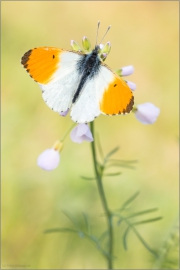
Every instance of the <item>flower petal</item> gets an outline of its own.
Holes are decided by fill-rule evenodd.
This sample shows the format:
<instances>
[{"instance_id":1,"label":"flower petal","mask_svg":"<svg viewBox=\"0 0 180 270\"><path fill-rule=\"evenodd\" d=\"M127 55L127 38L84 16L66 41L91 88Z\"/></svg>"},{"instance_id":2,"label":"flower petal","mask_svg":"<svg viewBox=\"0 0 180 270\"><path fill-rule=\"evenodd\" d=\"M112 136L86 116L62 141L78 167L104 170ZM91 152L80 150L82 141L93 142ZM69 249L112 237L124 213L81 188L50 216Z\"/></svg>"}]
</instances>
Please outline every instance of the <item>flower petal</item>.
<instances>
[{"instance_id":1,"label":"flower petal","mask_svg":"<svg viewBox=\"0 0 180 270\"><path fill-rule=\"evenodd\" d=\"M136 117L141 123L146 124L152 124L156 121L158 116L159 116L160 110L160 109L153 104L149 102L146 103L137 105L137 110L135 111L135 115Z\"/></svg>"},{"instance_id":2,"label":"flower petal","mask_svg":"<svg viewBox=\"0 0 180 270\"><path fill-rule=\"evenodd\" d=\"M131 64L130 66L126 66L120 69L121 71L121 76L126 76L130 75L134 72L134 68Z\"/></svg>"},{"instance_id":3,"label":"flower petal","mask_svg":"<svg viewBox=\"0 0 180 270\"><path fill-rule=\"evenodd\" d=\"M51 149L47 149L39 155L37 162L37 165L41 168L45 170L49 170L47 171L54 170L59 164L60 160L60 156L59 151L57 151L52 148Z\"/></svg>"},{"instance_id":4,"label":"flower petal","mask_svg":"<svg viewBox=\"0 0 180 270\"><path fill-rule=\"evenodd\" d=\"M127 84L132 91L134 91L136 88L136 84L132 82L128 81L126 81Z\"/></svg>"},{"instance_id":5,"label":"flower petal","mask_svg":"<svg viewBox=\"0 0 180 270\"><path fill-rule=\"evenodd\" d=\"M91 132L88 125L86 124L79 124L71 131L70 136L73 142L80 143L81 143L86 140L87 141L91 142L92 141L93 141L92 133Z\"/></svg>"}]
</instances>

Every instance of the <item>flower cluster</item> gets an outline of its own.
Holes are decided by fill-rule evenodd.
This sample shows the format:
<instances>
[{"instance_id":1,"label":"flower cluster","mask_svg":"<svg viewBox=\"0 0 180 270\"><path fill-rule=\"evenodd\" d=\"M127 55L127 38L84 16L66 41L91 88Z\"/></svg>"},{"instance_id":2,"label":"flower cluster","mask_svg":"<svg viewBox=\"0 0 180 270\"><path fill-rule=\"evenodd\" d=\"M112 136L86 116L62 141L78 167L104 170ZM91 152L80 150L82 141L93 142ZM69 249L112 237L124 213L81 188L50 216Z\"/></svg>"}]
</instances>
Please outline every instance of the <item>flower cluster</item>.
<instances>
[{"instance_id":1,"label":"flower cluster","mask_svg":"<svg viewBox=\"0 0 180 270\"><path fill-rule=\"evenodd\" d=\"M63 145L63 141L57 141L52 148L46 150L39 155L37 162L38 166L45 170L53 170L59 165L60 159L60 153L62 149ZM153 124L156 120L160 112L160 109L148 101L147 103L140 104L138 105L134 105L132 112L134 113L137 120L144 124ZM93 138L91 131L88 124L79 124L71 130L70 136L72 141L79 144L85 141L92 142ZM81 49L79 45L73 40L71 40L71 46L74 51L83 52L87 51L89 53L91 46L90 42L87 37L84 36L82 40L83 49ZM109 41L105 45L101 44L99 46L99 55L103 62L105 60L111 49L111 45ZM132 65L126 66L115 71L118 76L122 77L131 75L135 71ZM133 92L136 88L136 84L130 81L124 80ZM61 113L59 115L64 117L69 113L69 108L66 112Z\"/></svg>"}]
</instances>

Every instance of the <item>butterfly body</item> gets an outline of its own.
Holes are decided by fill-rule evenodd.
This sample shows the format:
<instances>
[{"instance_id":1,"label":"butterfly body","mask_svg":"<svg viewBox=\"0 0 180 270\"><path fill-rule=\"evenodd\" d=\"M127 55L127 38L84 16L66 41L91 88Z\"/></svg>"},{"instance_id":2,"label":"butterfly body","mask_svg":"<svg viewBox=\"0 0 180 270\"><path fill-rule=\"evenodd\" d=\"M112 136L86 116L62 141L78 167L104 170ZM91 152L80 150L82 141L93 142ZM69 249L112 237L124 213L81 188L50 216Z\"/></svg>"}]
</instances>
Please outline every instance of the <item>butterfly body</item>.
<instances>
[{"instance_id":1,"label":"butterfly body","mask_svg":"<svg viewBox=\"0 0 180 270\"><path fill-rule=\"evenodd\" d=\"M131 112L134 102L134 98L130 89L126 83L106 65L102 61L99 53L100 49L97 45L91 52L86 54L73 51L69 51L52 47L45 47L35 48L25 53L21 60L22 64L31 77L38 83L42 91L43 99L50 108L59 113L63 113L70 109L71 109L71 117L74 122L85 123L92 121L100 114L112 115L125 114Z\"/></svg>"},{"instance_id":2,"label":"butterfly body","mask_svg":"<svg viewBox=\"0 0 180 270\"><path fill-rule=\"evenodd\" d=\"M96 77L94 76L97 76L100 68L101 62L101 61L98 55L98 47L96 47L92 52L88 54L84 54L82 58L77 63L77 69L79 73L79 75L81 79L77 89L75 93L73 98L72 103L75 103L84 85L87 81L92 79Z\"/></svg>"}]
</instances>

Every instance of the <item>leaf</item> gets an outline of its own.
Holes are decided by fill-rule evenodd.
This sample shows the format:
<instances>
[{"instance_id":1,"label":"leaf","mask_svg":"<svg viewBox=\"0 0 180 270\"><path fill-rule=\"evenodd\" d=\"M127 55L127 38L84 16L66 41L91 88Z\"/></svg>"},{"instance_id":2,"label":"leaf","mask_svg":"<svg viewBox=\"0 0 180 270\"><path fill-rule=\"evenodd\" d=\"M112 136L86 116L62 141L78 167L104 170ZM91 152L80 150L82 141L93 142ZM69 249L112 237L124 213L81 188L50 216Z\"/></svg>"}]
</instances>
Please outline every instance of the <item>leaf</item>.
<instances>
[{"instance_id":1,"label":"leaf","mask_svg":"<svg viewBox=\"0 0 180 270\"><path fill-rule=\"evenodd\" d=\"M83 215L85 223L86 228L89 235L91 234L91 230L88 217L87 214L86 215L83 211Z\"/></svg>"},{"instance_id":2,"label":"leaf","mask_svg":"<svg viewBox=\"0 0 180 270\"><path fill-rule=\"evenodd\" d=\"M129 230L130 232L130 227L128 226L124 234L123 239L123 245L125 250L129 249L127 247L127 241L126 241Z\"/></svg>"},{"instance_id":3,"label":"leaf","mask_svg":"<svg viewBox=\"0 0 180 270\"><path fill-rule=\"evenodd\" d=\"M136 222L131 224L135 225L139 225L152 222L157 221L162 219L164 217L158 217L156 218L150 219Z\"/></svg>"},{"instance_id":4,"label":"leaf","mask_svg":"<svg viewBox=\"0 0 180 270\"><path fill-rule=\"evenodd\" d=\"M132 227L131 227L134 232L138 238L145 247L148 251L149 250L156 258L158 256L156 252L148 245L139 233L134 227L133 225Z\"/></svg>"},{"instance_id":5,"label":"leaf","mask_svg":"<svg viewBox=\"0 0 180 270\"><path fill-rule=\"evenodd\" d=\"M71 214L64 210L65 211L62 211L71 221L76 228L80 231L79 225L76 220Z\"/></svg>"},{"instance_id":6,"label":"leaf","mask_svg":"<svg viewBox=\"0 0 180 270\"><path fill-rule=\"evenodd\" d=\"M82 178L84 180L89 180L87 181L91 180L95 180L97 178L93 177L80 176L80 178Z\"/></svg>"},{"instance_id":7,"label":"leaf","mask_svg":"<svg viewBox=\"0 0 180 270\"><path fill-rule=\"evenodd\" d=\"M107 161L108 161L109 157L119 150L119 147L118 146L116 147L107 154L104 160L104 166Z\"/></svg>"},{"instance_id":8,"label":"leaf","mask_svg":"<svg viewBox=\"0 0 180 270\"><path fill-rule=\"evenodd\" d=\"M121 160L113 159L109 159L108 162L112 162L121 163L129 164L130 163L138 163L138 160Z\"/></svg>"},{"instance_id":9,"label":"leaf","mask_svg":"<svg viewBox=\"0 0 180 270\"><path fill-rule=\"evenodd\" d=\"M105 176L115 176L123 174L121 172L117 172L115 173L109 173L103 175Z\"/></svg>"},{"instance_id":10,"label":"leaf","mask_svg":"<svg viewBox=\"0 0 180 270\"><path fill-rule=\"evenodd\" d=\"M119 210L119 211L123 211L126 207L127 206L138 196L140 192L138 190L136 193L125 202Z\"/></svg>"},{"instance_id":11,"label":"leaf","mask_svg":"<svg viewBox=\"0 0 180 270\"><path fill-rule=\"evenodd\" d=\"M106 165L106 169L112 167L120 167L125 168L134 169L136 168L132 166L127 164L115 163L111 163L113 164Z\"/></svg>"},{"instance_id":12,"label":"leaf","mask_svg":"<svg viewBox=\"0 0 180 270\"><path fill-rule=\"evenodd\" d=\"M68 232L77 233L78 231L74 229L66 228L51 228L53 229L48 229L44 231L45 235L47 233L53 233L62 232L60 233L64 232Z\"/></svg>"},{"instance_id":13,"label":"leaf","mask_svg":"<svg viewBox=\"0 0 180 270\"><path fill-rule=\"evenodd\" d=\"M145 210L131 214L131 215L126 217L126 219L127 219L137 216L145 214L152 212L154 212L158 210L158 208L153 208L151 209Z\"/></svg>"},{"instance_id":14,"label":"leaf","mask_svg":"<svg viewBox=\"0 0 180 270\"><path fill-rule=\"evenodd\" d=\"M108 235L108 230L104 231L106 232L103 232L99 238L99 241L102 242Z\"/></svg>"}]
</instances>

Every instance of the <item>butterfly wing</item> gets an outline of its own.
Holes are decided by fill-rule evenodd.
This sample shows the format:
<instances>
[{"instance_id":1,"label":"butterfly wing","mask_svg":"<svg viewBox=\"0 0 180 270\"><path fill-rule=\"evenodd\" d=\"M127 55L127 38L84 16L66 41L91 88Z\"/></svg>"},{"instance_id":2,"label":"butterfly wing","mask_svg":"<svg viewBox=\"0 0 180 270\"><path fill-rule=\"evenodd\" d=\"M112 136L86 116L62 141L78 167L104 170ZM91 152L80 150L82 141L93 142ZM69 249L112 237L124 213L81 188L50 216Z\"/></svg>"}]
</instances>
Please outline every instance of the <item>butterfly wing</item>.
<instances>
[{"instance_id":1,"label":"butterfly wing","mask_svg":"<svg viewBox=\"0 0 180 270\"><path fill-rule=\"evenodd\" d=\"M113 115L124 114L128 113L132 110L134 102L134 98L132 92L126 82L121 79L118 75L111 71L107 65L103 64L100 71L98 80L96 80L96 84L97 92L99 103L99 108L101 112L102 113L108 115Z\"/></svg>"},{"instance_id":2,"label":"butterfly wing","mask_svg":"<svg viewBox=\"0 0 180 270\"><path fill-rule=\"evenodd\" d=\"M132 109L134 102L134 98L132 92L128 86L123 80L110 70L107 66L103 64L100 68L97 76L91 79L88 79L81 92L80 96L76 102L72 107L71 114L70 114L73 121L80 123L84 123L93 121L98 115L102 113L108 115L115 115L129 113Z\"/></svg>"},{"instance_id":3,"label":"butterfly wing","mask_svg":"<svg viewBox=\"0 0 180 270\"><path fill-rule=\"evenodd\" d=\"M93 121L101 112L99 108L97 97L97 91L98 89L96 87L96 79L90 79L92 80L87 80L87 81L82 89L79 97L75 103L72 107L71 113L70 115L73 121L79 123L85 123Z\"/></svg>"},{"instance_id":4,"label":"butterfly wing","mask_svg":"<svg viewBox=\"0 0 180 270\"><path fill-rule=\"evenodd\" d=\"M29 74L39 85L42 91L42 95L44 100L49 107L55 111L60 112L58 113L65 111L71 107L72 101L73 96L77 88L79 81L79 75L77 71L77 62L82 58L81 54L52 47L39 47L41 48L36 48L25 53L21 60L22 64Z\"/></svg>"}]
</instances>

